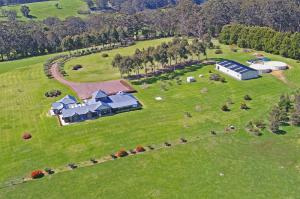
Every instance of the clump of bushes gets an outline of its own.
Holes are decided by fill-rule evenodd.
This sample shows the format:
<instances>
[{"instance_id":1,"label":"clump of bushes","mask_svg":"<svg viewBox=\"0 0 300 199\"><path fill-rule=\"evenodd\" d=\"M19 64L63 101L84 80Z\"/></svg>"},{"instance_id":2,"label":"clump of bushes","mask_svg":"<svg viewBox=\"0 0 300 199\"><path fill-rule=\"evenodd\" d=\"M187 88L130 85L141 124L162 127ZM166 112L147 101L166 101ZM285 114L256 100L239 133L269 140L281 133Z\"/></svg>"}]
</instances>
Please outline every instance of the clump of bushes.
<instances>
[{"instance_id":1,"label":"clump of bushes","mask_svg":"<svg viewBox=\"0 0 300 199\"><path fill-rule=\"evenodd\" d=\"M61 95L63 93L59 90L52 90L45 93L46 98L47 97L57 97Z\"/></svg>"},{"instance_id":2,"label":"clump of bushes","mask_svg":"<svg viewBox=\"0 0 300 199\"><path fill-rule=\"evenodd\" d=\"M54 170L50 168L45 168L45 170L44 168L45 172L49 174L49 175L54 174Z\"/></svg>"},{"instance_id":3,"label":"clump of bushes","mask_svg":"<svg viewBox=\"0 0 300 199\"><path fill-rule=\"evenodd\" d=\"M140 145L136 147L135 151L138 153L145 152L146 151L145 148Z\"/></svg>"},{"instance_id":4,"label":"clump of bushes","mask_svg":"<svg viewBox=\"0 0 300 199\"><path fill-rule=\"evenodd\" d=\"M34 179L42 178L44 175L43 171L39 170L35 170L37 171L33 171L31 174L31 178Z\"/></svg>"},{"instance_id":5,"label":"clump of bushes","mask_svg":"<svg viewBox=\"0 0 300 199\"><path fill-rule=\"evenodd\" d=\"M261 131L265 129L267 125L266 124L264 121L260 120L256 121L252 121L248 122L248 124L246 126L246 130L247 130L251 133L257 136L261 136L262 134L262 132Z\"/></svg>"},{"instance_id":6,"label":"clump of bushes","mask_svg":"<svg viewBox=\"0 0 300 199\"><path fill-rule=\"evenodd\" d=\"M118 151L115 155L117 157L124 157L128 155L127 151L124 149L122 149Z\"/></svg>"},{"instance_id":7,"label":"clump of bushes","mask_svg":"<svg viewBox=\"0 0 300 199\"><path fill-rule=\"evenodd\" d=\"M110 56L106 53L103 53L101 56L104 58L106 58Z\"/></svg>"},{"instance_id":8,"label":"clump of bushes","mask_svg":"<svg viewBox=\"0 0 300 199\"><path fill-rule=\"evenodd\" d=\"M221 49L217 49L216 51L215 49L215 54L223 54L223 51Z\"/></svg>"},{"instance_id":9,"label":"clump of bushes","mask_svg":"<svg viewBox=\"0 0 300 199\"><path fill-rule=\"evenodd\" d=\"M78 65L73 66L72 69L73 70L78 70L82 68L83 68L83 66L78 64Z\"/></svg>"},{"instance_id":10,"label":"clump of bushes","mask_svg":"<svg viewBox=\"0 0 300 199\"><path fill-rule=\"evenodd\" d=\"M210 75L209 79L213 81L219 81L223 83L227 82L226 81L225 78L219 75L220 74L214 74L214 73Z\"/></svg>"}]
</instances>

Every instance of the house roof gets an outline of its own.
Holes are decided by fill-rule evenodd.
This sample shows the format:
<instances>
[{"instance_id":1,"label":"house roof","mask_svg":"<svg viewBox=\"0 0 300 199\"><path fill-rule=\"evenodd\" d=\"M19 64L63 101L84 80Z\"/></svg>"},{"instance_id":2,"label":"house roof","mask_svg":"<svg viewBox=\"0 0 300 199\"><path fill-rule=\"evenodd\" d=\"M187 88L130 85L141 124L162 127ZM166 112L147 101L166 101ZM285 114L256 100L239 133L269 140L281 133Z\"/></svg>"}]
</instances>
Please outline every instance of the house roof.
<instances>
[{"instance_id":1,"label":"house roof","mask_svg":"<svg viewBox=\"0 0 300 199\"><path fill-rule=\"evenodd\" d=\"M239 63L234 61L229 60L226 60L222 61L217 63L217 64L222 66L228 69L236 72L240 74L241 74L251 71L256 71L256 70Z\"/></svg>"},{"instance_id":2,"label":"house roof","mask_svg":"<svg viewBox=\"0 0 300 199\"><path fill-rule=\"evenodd\" d=\"M100 90L97 91L92 94L92 98L95 99L103 98L107 97L107 95L104 91Z\"/></svg>"},{"instance_id":3,"label":"house roof","mask_svg":"<svg viewBox=\"0 0 300 199\"><path fill-rule=\"evenodd\" d=\"M77 114L78 115L84 115L88 113L89 112L95 112L101 110L105 110L110 108L107 104L100 102L95 102L94 104L86 105L80 105L76 107L62 110L62 114L63 118L70 117L71 117Z\"/></svg>"},{"instance_id":4,"label":"house roof","mask_svg":"<svg viewBox=\"0 0 300 199\"><path fill-rule=\"evenodd\" d=\"M70 95L66 95L65 97L58 101L56 102L61 103L65 105L72 104L78 103L77 102L76 98Z\"/></svg>"},{"instance_id":5,"label":"house roof","mask_svg":"<svg viewBox=\"0 0 300 199\"><path fill-rule=\"evenodd\" d=\"M58 110L64 109L62 108L64 107L62 103L58 102L56 102L52 104L52 108Z\"/></svg>"},{"instance_id":6,"label":"house roof","mask_svg":"<svg viewBox=\"0 0 300 199\"><path fill-rule=\"evenodd\" d=\"M121 108L136 105L138 104L138 102L136 98L130 94L124 93L119 93L119 94L108 96L109 100L107 103L110 107L114 109L117 108Z\"/></svg>"}]
</instances>

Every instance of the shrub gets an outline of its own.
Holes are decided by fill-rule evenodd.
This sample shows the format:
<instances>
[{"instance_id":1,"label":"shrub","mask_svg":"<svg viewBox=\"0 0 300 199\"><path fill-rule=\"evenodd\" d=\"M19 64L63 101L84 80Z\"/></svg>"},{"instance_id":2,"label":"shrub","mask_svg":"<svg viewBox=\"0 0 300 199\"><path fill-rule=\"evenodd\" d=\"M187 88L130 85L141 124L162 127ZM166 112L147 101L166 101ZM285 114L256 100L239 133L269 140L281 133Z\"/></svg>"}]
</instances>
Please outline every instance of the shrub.
<instances>
[{"instance_id":1,"label":"shrub","mask_svg":"<svg viewBox=\"0 0 300 199\"><path fill-rule=\"evenodd\" d=\"M127 151L124 149L122 149L116 153L115 156L118 157L124 157L128 155Z\"/></svg>"},{"instance_id":2,"label":"shrub","mask_svg":"<svg viewBox=\"0 0 300 199\"><path fill-rule=\"evenodd\" d=\"M31 174L31 177L34 179L42 178L44 175L43 171L39 170L35 170L37 171L33 171Z\"/></svg>"},{"instance_id":3,"label":"shrub","mask_svg":"<svg viewBox=\"0 0 300 199\"><path fill-rule=\"evenodd\" d=\"M110 56L106 53L102 53L104 54L100 55L104 58L105 58Z\"/></svg>"},{"instance_id":4,"label":"shrub","mask_svg":"<svg viewBox=\"0 0 300 199\"><path fill-rule=\"evenodd\" d=\"M138 146L137 146L135 150L137 153L144 152L145 150L145 148L140 145Z\"/></svg>"},{"instance_id":5,"label":"shrub","mask_svg":"<svg viewBox=\"0 0 300 199\"><path fill-rule=\"evenodd\" d=\"M221 49L217 49L216 51L215 49L215 54L223 54L223 51Z\"/></svg>"},{"instance_id":6,"label":"shrub","mask_svg":"<svg viewBox=\"0 0 300 199\"><path fill-rule=\"evenodd\" d=\"M218 74L211 74L209 78L210 80L215 81L221 81L221 80L225 81L225 78L222 77Z\"/></svg>"},{"instance_id":7,"label":"shrub","mask_svg":"<svg viewBox=\"0 0 300 199\"><path fill-rule=\"evenodd\" d=\"M245 100L249 101L253 99L248 95L245 95L244 97L244 101Z\"/></svg>"},{"instance_id":8,"label":"shrub","mask_svg":"<svg viewBox=\"0 0 300 199\"><path fill-rule=\"evenodd\" d=\"M72 67L72 70L78 70L84 67L81 65L76 65Z\"/></svg>"},{"instance_id":9,"label":"shrub","mask_svg":"<svg viewBox=\"0 0 300 199\"><path fill-rule=\"evenodd\" d=\"M54 174L54 171L50 168L46 168L43 170L49 174L49 175Z\"/></svg>"},{"instance_id":10,"label":"shrub","mask_svg":"<svg viewBox=\"0 0 300 199\"><path fill-rule=\"evenodd\" d=\"M61 95L62 94L60 90L52 90L45 93L46 98L47 97L57 97Z\"/></svg>"},{"instance_id":11,"label":"shrub","mask_svg":"<svg viewBox=\"0 0 300 199\"><path fill-rule=\"evenodd\" d=\"M29 133L24 133L22 137L24 140L27 140L32 138L32 135Z\"/></svg>"},{"instance_id":12,"label":"shrub","mask_svg":"<svg viewBox=\"0 0 300 199\"><path fill-rule=\"evenodd\" d=\"M229 111L230 111L230 110L227 105L223 105L221 108L221 110L226 112Z\"/></svg>"},{"instance_id":13,"label":"shrub","mask_svg":"<svg viewBox=\"0 0 300 199\"><path fill-rule=\"evenodd\" d=\"M240 107L240 109L244 110L248 110L250 108L244 103L242 103Z\"/></svg>"}]
</instances>

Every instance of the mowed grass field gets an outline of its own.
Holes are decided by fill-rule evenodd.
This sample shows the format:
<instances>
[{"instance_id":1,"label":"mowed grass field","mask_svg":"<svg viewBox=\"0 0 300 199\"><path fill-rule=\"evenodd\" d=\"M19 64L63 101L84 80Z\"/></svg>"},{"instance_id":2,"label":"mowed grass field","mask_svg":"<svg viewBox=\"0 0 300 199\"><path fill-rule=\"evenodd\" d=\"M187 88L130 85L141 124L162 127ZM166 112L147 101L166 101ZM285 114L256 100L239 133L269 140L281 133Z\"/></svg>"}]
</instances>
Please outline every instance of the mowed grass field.
<instances>
[{"instance_id":1,"label":"mowed grass field","mask_svg":"<svg viewBox=\"0 0 300 199\"><path fill-rule=\"evenodd\" d=\"M64 19L71 16L83 16L85 15L81 15L76 11L81 10L88 10L87 5L83 0L58 0L60 1L53 0L49 0L51 1L38 2L34 3L22 4L23 5L27 5L30 9L31 10L30 15L32 15L31 19L38 20L42 20L48 17L57 17L61 19ZM6 6L0 7L1 8L7 10L13 10L17 11L18 19L21 20L29 20L29 19L23 16L20 10L21 6L22 5L9 5L11 6ZM57 2L60 6L60 9L56 8L56 7ZM6 18L4 17L0 17L0 20L6 20Z\"/></svg>"},{"instance_id":2,"label":"mowed grass field","mask_svg":"<svg viewBox=\"0 0 300 199\"><path fill-rule=\"evenodd\" d=\"M275 60L282 60L293 66L291 70L285 72L289 85L268 74L258 79L247 81L238 81L226 76L227 84L208 81L209 71L214 71L214 66L192 66L182 71L176 71L184 80L188 75L197 77L197 83L179 85L173 80L166 81L168 91L162 91L160 81L149 84L147 88L135 84L137 91L136 97L145 105L143 110L130 112L64 127L60 127L56 119L47 116L47 112L54 99L46 99L43 94L50 89L61 89L64 95L74 93L54 80L49 80L44 76L42 64L45 57L6 63L0 63L0 68L6 68L0 74L0 121L1 136L0 143L0 181L4 182L29 174L31 170L65 165L113 153L121 148L131 149L140 144L145 145L162 143L185 137L199 136L201 140L194 143L144 154L56 175L20 185L0 190L0 198L169 198L299 198L300 170L299 152L300 143L299 128L285 127L286 135L275 135L265 131L262 137L256 137L243 130L247 122L254 119L266 119L273 104L277 102L280 95L298 87L300 83L300 65L296 61L276 56L270 56ZM251 53L232 53L228 46L221 46L225 54L216 56L213 51L209 52L209 57L221 57L243 62L251 57ZM254 99L247 104L252 108L248 111L241 111L238 107L247 93ZM219 109L229 97L234 101L230 112L224 113ZM236 132L223 135L224 128L234 124L237 128ZM32 140L24 142L21 137L25 130L33 135ZM210 136L211 129L221 133L217 136ZM149 43L140 41L137 45L146 47ZM136 46L131 46L124 50L133 52ZM163 102L154 101L157 96L163 97ZM190 112L192 117L187 119L184 115L185 112ZM204 88L208 89L206 93L199 92ZM196 106L201 106L201 111L196 110ZM203 74L205 78L198 78L199 74ZM95 54L101 58L100 54Z\"/></svg>"}]
</instances>

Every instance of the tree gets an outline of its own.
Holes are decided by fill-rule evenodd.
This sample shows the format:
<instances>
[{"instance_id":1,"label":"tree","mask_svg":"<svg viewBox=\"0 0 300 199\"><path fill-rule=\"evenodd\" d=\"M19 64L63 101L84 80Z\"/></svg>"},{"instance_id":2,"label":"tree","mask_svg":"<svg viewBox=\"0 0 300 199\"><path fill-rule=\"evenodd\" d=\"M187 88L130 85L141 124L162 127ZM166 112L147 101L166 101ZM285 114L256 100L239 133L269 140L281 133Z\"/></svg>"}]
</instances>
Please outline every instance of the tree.
<instances>
[{"instance_id":1,"label":"tree","mask_svg":"<svg viewBox=\"0 0 300 199\"><path fill-rule=\"evenodd\" d=\"M28 18L30 17L29 12L30 14L30 8L28 6L24 5L22 5L20 9L21 13L22 11L23 16L24 16Z\"/></svg>"},{"instance_id":2,"label":"tree","mask_svg":"<svg viewBox=\"0 0 300 199\"><path fill-rule=\"evenodd\" d=\"M97 8L102 9L106 9L108 6L108 0L96 0L96 2Z\"/></svg>"},{"instance_id":3,"label":"tree","mask_svg":"<svg viewBox=\"0 0 300 199\"><path fill-rule=\"evenodd\" d=\"M281 123L281 111L278 106L274 106L269 116L269 127L272 132L275 133L279 132L279 128Z\"/></svg>"},{"instance_id":4,"label":"tree","mask_svg":"<svg viewBox=\"0 0 300 199\"><path fill-rule=\"evenodd\" d=\"M14 10L10 10L6 12L6 15L8 19L8 21L15 21L17 17L17 12Z\"/></svg>"}]
</instances>

